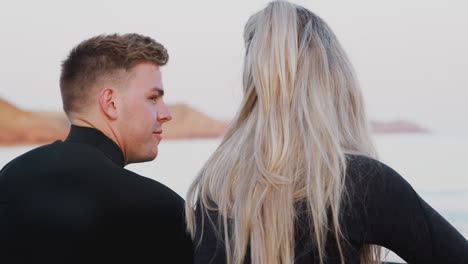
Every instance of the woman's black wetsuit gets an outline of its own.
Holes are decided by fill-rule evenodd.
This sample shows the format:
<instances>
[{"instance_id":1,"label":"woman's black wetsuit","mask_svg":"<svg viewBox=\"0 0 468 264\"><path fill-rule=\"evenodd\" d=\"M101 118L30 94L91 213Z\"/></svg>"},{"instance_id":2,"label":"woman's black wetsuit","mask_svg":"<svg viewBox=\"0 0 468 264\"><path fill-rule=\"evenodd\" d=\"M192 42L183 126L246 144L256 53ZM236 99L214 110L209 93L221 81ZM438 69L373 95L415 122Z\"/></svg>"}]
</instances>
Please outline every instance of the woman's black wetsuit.
<instances>
[{"instance_id":1,"label":"woman's black wetsuit","mask_svg":"<svg viewBox=\"0 0 468 264\"><path fill-rule=\"evenodd\" d=\"M359 263L359 249L366 244L375 244L383 246L393 251L409 263L419 264L442 263L468 263L468 242L457 230L424 201L402 177L391 168L380 162L367 157L355 155L348 155L348 163L346 185L350 199L344 201L343 206L341 225L345 240L340 241L344 248L345 263ZM226 263L225 251L223 242L217 239L216 234L224 232L215 232L213 225L205 218L201 243L198 245L202 231L200 211L197 211L197 231L194 243L196 247L195 258L195 263ZM299 217L295 224L295 249L296 263L318 263L317 254L305 215L298 212ZM339 253L332 232L330 232L327 240L326 249L327 256L326 263L340 263ZM209 212L209 218L217 223L218 212ZM245 263L250 263L248 253ZM304 207L298 204L297 210Z\"/></svg>"}]
</instances>

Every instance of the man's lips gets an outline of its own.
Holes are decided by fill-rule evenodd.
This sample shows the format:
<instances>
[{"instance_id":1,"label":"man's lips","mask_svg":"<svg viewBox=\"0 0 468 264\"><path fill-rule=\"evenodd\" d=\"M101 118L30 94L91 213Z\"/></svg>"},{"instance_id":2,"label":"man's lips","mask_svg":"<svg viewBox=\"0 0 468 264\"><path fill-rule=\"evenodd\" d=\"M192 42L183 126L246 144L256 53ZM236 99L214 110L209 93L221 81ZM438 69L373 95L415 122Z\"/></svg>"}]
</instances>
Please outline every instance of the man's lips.
<instances>
[{"instance_id":1,"label":"man's lips","mask_svg":"<svg viewBox=\"0 0 468 264\"><path fill-rule=\"evenodd\" d=\"M162 132L164 131L161 130L157 130L159 131L154 131L153 133L160 141L162 138Z\"/></svg>"}]
</instances>

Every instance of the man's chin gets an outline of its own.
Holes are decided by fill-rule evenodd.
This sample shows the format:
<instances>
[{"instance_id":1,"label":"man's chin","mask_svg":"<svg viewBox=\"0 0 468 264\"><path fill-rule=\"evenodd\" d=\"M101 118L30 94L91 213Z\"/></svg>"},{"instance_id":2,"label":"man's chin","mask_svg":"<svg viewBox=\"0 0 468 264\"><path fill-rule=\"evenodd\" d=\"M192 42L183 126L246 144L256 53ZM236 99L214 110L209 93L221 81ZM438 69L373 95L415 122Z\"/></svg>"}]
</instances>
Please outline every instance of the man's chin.
<instances>
[{"instance_id":1,"label":"man's chin","mask_svg":"<svg viewBox=\"0 0 468 264\"><path fill-rule=\"evenodd\" d=\"M148 162L149 161L151 161L155 160L158 154L158 148L156 145L156 148L153 152L149 158Z\"/></svg>"},{"instance_id":2,"label":"man's chin","mask_svg":"<svg viewBox=\"0 0 468 264\"><path fill-rule=\"evenodd\" d=\"M152 161L156 159L157 155L157 150L156 152L150 155L144 156L145 157L140 157L130 161L129 164L136 163L140 163Z\"/></svg>"},{"instance_id":3,"label":"man's chin","mask_svg":"<svg viewBox=\"0 0 468 264\"><path fill-rule=\"evenodd\" d=\"M142 161L140 162L147 162L152 161L156 159L158 153L157 152L153 154L148 156L149 157L147 157Z\"/></svg>"}]
</instances>

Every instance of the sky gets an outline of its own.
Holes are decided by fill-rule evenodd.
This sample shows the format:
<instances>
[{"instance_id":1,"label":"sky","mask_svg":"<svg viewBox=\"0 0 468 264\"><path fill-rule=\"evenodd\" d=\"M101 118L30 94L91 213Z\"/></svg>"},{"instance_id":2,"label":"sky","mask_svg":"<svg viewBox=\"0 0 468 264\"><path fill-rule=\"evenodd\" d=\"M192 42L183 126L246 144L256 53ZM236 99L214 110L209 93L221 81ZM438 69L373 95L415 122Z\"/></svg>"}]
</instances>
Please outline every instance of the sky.
<instances>
[{"instance_id":1,"label":"sky","mask_svg":"<svg viewBox=\"0 0 468 264\"><path fill-rule=\"evenodd\" d=\"M10 1L0 4L0 97L26 110L61 111L61 101L58 83L61 63L72 47L87 38L100 34L134 32L150 36L168 48L170 57L168 65L162 68L166 103L186 103L216 118L228 119L234 115L241 100L242 59L244 52L242 33L244 25L250 15L264 7L270 1L262 0L244 0L230 1L218 0L178 1L174 0L132 1L61 1L45 0L41 1ZM346 1L328 0L303 0L294 2L305 6L325 20L335 33L351 59L360 81L369 117L374 120L386 121L404 119L418 124L437 134L456 135L468 135L468 17L466 13L468 5L465 1L399 0L389 1L367 0Z\"/></svg>"}]
</instances>

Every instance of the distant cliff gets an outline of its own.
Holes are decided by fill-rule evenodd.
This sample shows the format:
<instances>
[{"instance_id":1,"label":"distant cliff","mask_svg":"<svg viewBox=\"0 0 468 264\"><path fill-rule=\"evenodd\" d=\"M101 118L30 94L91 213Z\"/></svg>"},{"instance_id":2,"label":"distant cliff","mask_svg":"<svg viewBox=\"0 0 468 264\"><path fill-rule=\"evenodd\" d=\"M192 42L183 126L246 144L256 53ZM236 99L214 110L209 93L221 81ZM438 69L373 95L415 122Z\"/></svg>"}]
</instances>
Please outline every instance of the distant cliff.
<instances>
[{"instance_id":1,"label":"distant cliff","mask_svg":"<svg viewBox=\"0 0 468 264\"><path fill-rule=\"evenodd\" d=\"M428 130L408 121L401 120L397 120L395 121L386 122L376 121L371 121L371 125L373 133L426 133L430 132Z\"/></svg>"},{"instance_id":2,"label":"distant cliff","mask_svg":"<svg viewBox=\"0 0 468 264\"><path fill-rule=\"evenodd\" d=\"M0 145L33 144L42 144L52 142L58 139L63 140L68 133L70 126L65 114L62 112L32 112L24 111L0 98ZM218 137L223 133L227 126L228 122L213 119L208 116L185 104L178 104L169 106L173 116L173 120L163 125L163 139L170 139L197 138L209 138Z\"/></svg>"},{"instance_id":3,"label":"distant cliff","mask_svg":"<svg viewBox=\"0 0 468 264\"><path fill-rule=\"evenodd\" d=\"M227 127L229 121L222 121L216 120L208 116L185 104L169 105L173 118L173 119L163 125L163 138L175 139L190 138L215 138L221 136Z\"/></svg>"},{"instance_id":4,"label":"distant cliff","mask_svg":"<svg viewBox=\"0 0 468 264\"><path fill-rule=\"evenodd\" d=\"M68 122L63 122L63 118L53 118L53 116L49 114L34 113L21 110L0 98L0 145L31 144L51 142L57 139L63 139L66 135L68 131Z\"/></svg>"},{"instance_id":5,"label":"distant cliff","mask_svg":"<svg viewBox=\"0 0 468 264\"><path fill-rule=\"evenodd\" d=\"M64 113L60 112L30 112L22 110L0 98L0 145L35 144L43 144L52 142L58 139L63 140L69 132L69 123ZM170 139L216 138L221 136L224 132L229 122L214 119L203 113L185 104L178 104L169 106L173 116L173 120L163 125L163 139ZM374 133L423 133L428 131L415 124L405 121L382 122L372 121L372 129Z\"/></svg>"}]
</instances>

